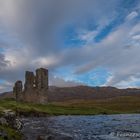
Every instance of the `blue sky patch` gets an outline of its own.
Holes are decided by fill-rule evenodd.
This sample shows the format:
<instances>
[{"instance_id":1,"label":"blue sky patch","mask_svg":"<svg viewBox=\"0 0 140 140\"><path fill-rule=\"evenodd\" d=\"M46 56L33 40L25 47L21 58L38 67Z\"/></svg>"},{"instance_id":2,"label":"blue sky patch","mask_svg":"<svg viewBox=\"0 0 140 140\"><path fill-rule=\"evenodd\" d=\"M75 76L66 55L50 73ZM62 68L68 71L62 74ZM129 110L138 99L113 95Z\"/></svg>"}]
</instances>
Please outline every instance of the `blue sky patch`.
<instances>
[{"instance_id":1,"label":"blue sky patch","mask_svg":"<svg viewBox=\"0 0 140 140\"><path fill-rule=\"evenodd\" d=\"M61 68L56 71L56 75L54 76L59 77L60 77L66 80L67 81L74 81L78 83L83 83L89 86L97 86L104 85L107 81L108 79L111 75L107 69L101 67L94 69L91 71L84 73L76 75L73 72L71 67L70 69L70 65L69 67Z\"/></svg>"}]
</instances>

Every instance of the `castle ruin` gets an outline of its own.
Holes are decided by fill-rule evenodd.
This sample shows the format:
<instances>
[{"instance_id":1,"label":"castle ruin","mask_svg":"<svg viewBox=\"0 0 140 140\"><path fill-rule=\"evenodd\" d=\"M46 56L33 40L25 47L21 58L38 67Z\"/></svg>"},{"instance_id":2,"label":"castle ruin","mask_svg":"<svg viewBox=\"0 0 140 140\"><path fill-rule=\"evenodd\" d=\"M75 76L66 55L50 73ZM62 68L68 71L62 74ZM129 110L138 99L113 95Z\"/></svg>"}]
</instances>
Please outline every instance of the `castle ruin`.
<instances>
[{"instance_id":1,"label":"castle ruin","mask_svg":"<svg viewBox=\"0 0 140 140\"><path fill-rule=\"evenodd\" d=\"M25 79L24 90L23 87L22 81L17 81L14 86L13 91L13 92L15 95L16 100L19 101L23 101L37 103L47 103L47 96L48 86L49 88L48 83L48 70L43 68L40 68L36 70L36 74L34 76L34 73L29 71L26 71L25 75Z\"/></svg>"}]
</instances>

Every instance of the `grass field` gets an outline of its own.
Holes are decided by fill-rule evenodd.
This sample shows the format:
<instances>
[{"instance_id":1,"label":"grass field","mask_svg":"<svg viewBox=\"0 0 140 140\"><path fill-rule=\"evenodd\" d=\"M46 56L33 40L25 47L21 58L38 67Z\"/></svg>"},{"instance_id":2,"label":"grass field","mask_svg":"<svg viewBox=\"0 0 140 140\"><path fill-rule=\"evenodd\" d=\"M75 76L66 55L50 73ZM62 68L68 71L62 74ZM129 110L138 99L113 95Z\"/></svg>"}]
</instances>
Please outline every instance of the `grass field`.
<instances>
[{"instance_id":1,"label":"grass field","mask_svg":"<svg viewBox=\"0 0 140 140\"><path fill-rule=\"evenodd\" d=\"M8 138L7 139L9 140L21 140L22 138L22 134L11 128L7 126L1 126L0 124L0 131L5 131L7 134ZM4 138L0 137L0 140L7 140L5 139L7 138Z\"/></svg>"},{"instance_id":2,"label":"grass field","mask_svg":"<svg viewBox=\"0 0 140 140\"><path fill-rule=\"evenodd\" d=\"M123 114L130 113L140 113L140 97L126 96L124 97L119 97L111 99L105 100L75 100L64 102L59 102L49 103L46 105L37 104L25 103L18 103L15 101L11 99L0 100L0 110L1 114L5 109L10 109L14 111L16 111L22 114L22 113L27 115L34 114L39 114L58 115L88 115L107 114L120 114L125 113Z\"/></svg>"}]
</instances>

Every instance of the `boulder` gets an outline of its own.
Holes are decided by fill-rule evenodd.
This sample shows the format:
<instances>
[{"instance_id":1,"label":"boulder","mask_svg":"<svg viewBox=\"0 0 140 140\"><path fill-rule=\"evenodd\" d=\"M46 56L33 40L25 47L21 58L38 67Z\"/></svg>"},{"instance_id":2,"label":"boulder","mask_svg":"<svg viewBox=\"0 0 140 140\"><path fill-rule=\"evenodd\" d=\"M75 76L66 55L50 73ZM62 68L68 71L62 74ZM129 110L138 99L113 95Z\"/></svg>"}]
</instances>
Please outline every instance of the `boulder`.
<instances>
[{"instance_id":1,"label":"boulder","mask_svg":"<svg viewBox=\"0 0 140 140\"><path fill-rule=\"evenodd\" d=\"M8 125L8 124L7 120L3 117L1 118L0 119L0 125Z\"/></svg>"}]
</instances>

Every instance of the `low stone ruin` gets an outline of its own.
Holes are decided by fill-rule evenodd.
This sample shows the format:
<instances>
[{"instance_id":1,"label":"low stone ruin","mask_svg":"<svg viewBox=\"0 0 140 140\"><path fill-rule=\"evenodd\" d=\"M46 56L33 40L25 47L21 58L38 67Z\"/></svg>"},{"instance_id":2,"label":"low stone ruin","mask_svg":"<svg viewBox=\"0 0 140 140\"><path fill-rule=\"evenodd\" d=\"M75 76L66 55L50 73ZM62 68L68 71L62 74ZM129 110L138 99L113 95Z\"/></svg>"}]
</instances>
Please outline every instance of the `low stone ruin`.
<instances>
[{"instance_id":1,"label":"low stone ruin","mask_svg":"<svg viewBox=\"0 0 140 140\"><path fill-rule=\"evenodd\" d=\"M33 74L35 73L28 71L26 71L25 75L25 79L24 90L23 87L22 81L17 81L14 86L13 91L13 92L15 95L17 101L24 101L38 103L47 103L47 99L48 83L48 70L43 68L40 68L36 70L36 75Z\"/></svg>"}]
</instances>

